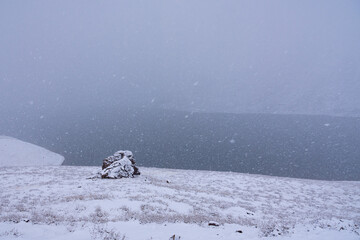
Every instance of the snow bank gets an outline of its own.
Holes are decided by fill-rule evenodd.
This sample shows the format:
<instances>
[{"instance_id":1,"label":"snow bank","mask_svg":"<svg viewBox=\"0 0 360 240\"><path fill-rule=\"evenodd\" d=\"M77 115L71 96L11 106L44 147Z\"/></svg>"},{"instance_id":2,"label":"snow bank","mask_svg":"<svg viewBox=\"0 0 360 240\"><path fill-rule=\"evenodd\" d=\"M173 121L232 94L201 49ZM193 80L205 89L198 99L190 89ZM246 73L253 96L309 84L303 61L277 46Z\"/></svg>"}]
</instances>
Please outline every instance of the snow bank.
<instances>
[{"instance_id":1,"label":"snow bank","mask_svg":"<svg viewBox=\"0 0 360 240\"><path fill-rule=\"evenodd\" d=\"M58 154L38 146L13 138L5 136L0 136L0 166L28 166L51 165L60 165L64 162L64 157Z\"/></svg>"},{"instance_id":2,"label":"snow bank","mask_svg":"<svg viewBox=\"0 0 360 240\"><path fill-rule=\"evenodd\" d=\"M120 182L91 177L99 167L69 166L56 166L54 167L26 167L0 168L0 240L18 239L27 240L49 239L86 240L122 239L131 240L172 240L181 236L180 240L276 240L359 240L360 226L360 182L317 181L235 173L147 168L143 167L141 175L135 178L122 178Z\"/></svg>"}]
</instances>

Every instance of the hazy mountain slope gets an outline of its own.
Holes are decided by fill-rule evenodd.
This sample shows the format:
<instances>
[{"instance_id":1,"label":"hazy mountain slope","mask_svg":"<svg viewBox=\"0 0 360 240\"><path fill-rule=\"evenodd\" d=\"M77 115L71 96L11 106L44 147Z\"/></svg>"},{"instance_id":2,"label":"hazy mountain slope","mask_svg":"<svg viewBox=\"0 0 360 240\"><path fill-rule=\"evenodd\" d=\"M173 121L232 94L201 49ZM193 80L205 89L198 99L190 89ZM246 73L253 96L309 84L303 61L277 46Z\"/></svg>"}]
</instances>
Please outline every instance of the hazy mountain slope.
<instances>
[{"instance_id":1,"label":"hazy mountain slope","mask_svg":"<svg viewBox=\"0 0 360 240\"><path fill-rule=\"evenodd\" d=\"M168 239L172 234L180 235L184 240L195 239L270 239L274 236L285 239L359 239L360 211L360 182L332 182L284 178L224 172L199 171L141 168L142 175L133 179L108 180L104 179L88 179L101 167L77 167L61 166L41 168L0 168L1 199L0 212L0 239L6 239L15 233L25 239L104 239L100 235L106 231L124 234L128 240L139 239ZM222 226L216 227L208 227L210 221L217 221Z\"/></svg>"},{"instance_id":2,"label":"hazy mountain slope","mask_svg":"<svg viewBox=\"0 0 360 240\"><path fill-rule=\"evenodd\" d=\"M92 106L94 110L107 106L151 106L210 112L318 114L349 116L360 116L360 26L359 2L355 0L344 1L334 0L304 1L299 2L252 0L207 1L205 10L203 2L159 1L144 4L131 1L92 2L85 3L75 1L63 2L44 1L40 4L26 4L2 0L0 4L0 28L0 102L3 108L11 109L20 105L29 105L43 109L48 112L60 107L75 109L82 106ZM29 18L28 13L36 13Z\"/></svg>"}]
</instances>

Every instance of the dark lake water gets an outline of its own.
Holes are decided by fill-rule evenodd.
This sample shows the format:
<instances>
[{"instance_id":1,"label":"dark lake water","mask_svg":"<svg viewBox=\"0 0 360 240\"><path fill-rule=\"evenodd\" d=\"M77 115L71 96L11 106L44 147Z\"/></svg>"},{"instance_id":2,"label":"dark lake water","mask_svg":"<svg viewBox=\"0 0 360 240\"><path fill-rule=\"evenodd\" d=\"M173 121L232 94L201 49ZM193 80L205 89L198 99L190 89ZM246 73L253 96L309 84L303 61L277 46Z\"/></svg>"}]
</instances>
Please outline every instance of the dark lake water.
<instances>
[{"instance_id":1,"label":"dark lake water","mask_svg":"<svg viewBox=\"0 0 360 240\"><path fill-rule=\"evenodd\" d=\"M163 110L101 110L94 113L92 109L83 109L75 112L51 113L40 115L32 112L8 113L0 119L0 134L11 136L42 146L65 156L65 165L101 165L104 158L118 150L132 150L139 166L241 172L301 178L332 180L360 180L360 118L298 115L243 114L194 113Z\"/></svg>"}]
</instances>

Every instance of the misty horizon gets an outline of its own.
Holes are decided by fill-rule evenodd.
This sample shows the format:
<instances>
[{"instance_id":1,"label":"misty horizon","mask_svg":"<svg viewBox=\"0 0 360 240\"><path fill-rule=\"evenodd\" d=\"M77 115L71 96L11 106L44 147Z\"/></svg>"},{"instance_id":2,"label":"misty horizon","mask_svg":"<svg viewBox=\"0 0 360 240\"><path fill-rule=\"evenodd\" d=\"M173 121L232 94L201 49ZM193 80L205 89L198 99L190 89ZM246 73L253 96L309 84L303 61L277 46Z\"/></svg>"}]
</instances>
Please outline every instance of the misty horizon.
<instances>
[{"instance_id":1,"label":"misty horizon","mask_svg":"<svg viewBox=\"0 0 360 240\"><path fill-rule=\"evenodd\" d=\"M360 54L359 1L304 1L298 2L278 1L271 2L263 1L189 2L185 1L109 1L105 2L87 1L30 1L2 1L0 5L0 64L1 110L37 108L44 112L93 106L94 110L108 106L123 108L131 107L149 107L202 112L308 114L351 116L360 116Z\"/></svg>"}]
</instances>

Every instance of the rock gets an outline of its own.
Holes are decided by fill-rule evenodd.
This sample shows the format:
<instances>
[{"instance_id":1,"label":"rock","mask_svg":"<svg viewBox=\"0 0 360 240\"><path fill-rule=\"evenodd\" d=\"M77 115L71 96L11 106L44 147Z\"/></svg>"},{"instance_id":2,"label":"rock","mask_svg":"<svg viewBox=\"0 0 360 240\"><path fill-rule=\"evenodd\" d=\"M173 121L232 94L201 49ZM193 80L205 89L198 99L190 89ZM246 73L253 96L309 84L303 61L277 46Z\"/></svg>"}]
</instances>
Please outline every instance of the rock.
<instances>
[{"instance_id":1,"label":"rock","mask_svg":"<svg viewBox=\"0 0 360 240\"><path fill-rule=\"evenodd\" d=\"M210 221L208 224L208 226L217 226L215 227L220 226L220 224L214 221Z\"/></svg>"},{"instance_id":2,"label":"rock","mask_svg":"<svg viewBox=\"0 0 360 240\"><path fill-rule=\"evenodd\" d=\"M241 230L236 230L237 233L243 233L243 231Z\"/></svg>"},{"instance_id":3,"label":"rock","mask_svg":"<svg viewBox=\"0 0 360 240\"><path fill-rule=\"evenodd\" d=\"M122 178L128 178L133 177L136 175L140 175L139 169L135 166L135 160L131 151L117 151L113 155L108 157L103 160L102 171L100 172L101 178L109 178L113 179Z\"/></svg>"},{"instance_id":4,"label":"rock","mask_svg":"<svg viewBox=\"0 0 360 240\"><path fill-rule=\"evenodd\" d=\"M169 240L179 240L182 238L179 236L174 235L170 237Z\"/></svg>"}]
</instances>

